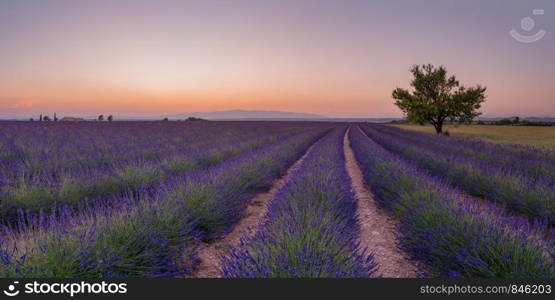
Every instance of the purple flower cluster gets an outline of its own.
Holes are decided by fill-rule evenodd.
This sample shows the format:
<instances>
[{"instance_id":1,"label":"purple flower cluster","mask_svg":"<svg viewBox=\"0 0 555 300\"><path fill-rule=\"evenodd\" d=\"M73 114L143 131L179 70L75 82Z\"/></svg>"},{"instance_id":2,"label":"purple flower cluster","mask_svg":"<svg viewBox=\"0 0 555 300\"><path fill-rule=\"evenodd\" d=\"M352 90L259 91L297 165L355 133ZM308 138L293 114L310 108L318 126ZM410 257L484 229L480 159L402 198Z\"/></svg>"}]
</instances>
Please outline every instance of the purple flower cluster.
<instances>
[{"instance_id":1,"label":"purple flower cluster","mask_svg":"<svg viewBox=\"0 0 555 300\"><path fill-rule=\"evenodd\" d=\"M538 149L534 152L530 148L507 145L496 145L485 142L477 142L467 139L454 139L419 133L411 138L412 133L398 129L377 125L363 126L363 130L376 142L385 148L428 171L433 175L446 180L451 184L463 190L472 195L500 203L512 211L528 216L530 219L555 224L555 163L551 160L549 151Z\"/></svg>"},{"instance_id":2,"label":"purple flower cluster","mask_svg":"<svg viewBox=\"0 0 555 300\"><path fill-rule=\"evenodd\" d=\"M241 278L274 277L367 277L374 274L376 267L372 257L358 247L359 226L356 217L356 203L351 190L351 184L345 168L345 160L343 152L343 136L345 132L345 126L340 126L319 141L282 189L278 193L270 205L266 221L252 239L243 238L242 243L239 247L232 248L229 255L223 258L224 262L223 271L225 277Z\"/></svg>"},{"instance_id":3,"label":"purple flower cluster","mask_svg":"<svg viewBox=\"0 0 555 300\"><path fill-rule=\"evenodd\" d=\"M130 190L135 191L141 188L154 187L174 176L214 165L240 153L272 143L318 125L297 123L264 123L250 124L242 122L147 122L77 123L0 122L0 216L4 222L14 223L20 211L35 213L41 210L49 210L52 206L69 205L75 207L119 197Z\"/></svg>"},{"instance_id":4,"label":"purple flower cluster","mask_svg":"<svg viewBox=\"0 0 555 300\"><path fill-rule=\"evenodd\" d=\"M411 131L391 126L387 126L371 125L374 130L429 148L440 149L447 152L461 156L470 157L480 163L495 167L502 170L506 170L512 173L517 173L521 176L544 181L547 177L553 182L555 179L555 150L548 149L516 144L498 144L484 141L479 139L466 137L448 136Z\"/></svg>"},{"instance_id":5,"label":"purple flower cluster","mask_svg":"<svg viewBox=\"0 0 555 300\"><path fill-rule=\"evenodd\" d=\"M241 215L248 199L255 193L270 186L272 181L281 174L314 142L333 126L325 123L306 125L291 124L290 131L296 130L296 134L281 138L274 143L248 150L220 163L204 169L173 175L161 184L127 191L124 195L115 197L110 201L102 201L78 210L63 207L52 209L50 213L40 213L14 230L9 227L4 230L4 237L0 245L0 275L5 277L123 277L168 276L190 272L197 264L196 251L199 241L214 239L231 230ZM251 129L256 132L255 126L267 126L257 123L247 125L231 125Z\"/></svg>"},{"instance_id":6,"label":"purple flower cluster","mask_svg":"<svg viewBox=\"0 0 555 300\"><path fill-rule=\"evenodd\" d=\"M351 144L356 157L360 164L366 181L380 205L398 216L401 222L399 229L402 236L400 246L414 258L427 264L432 275L455 277L471 277L534 278L555 276L553 256L550 248L532 237L531 231L516 224L511 224L511 219L499 218L477 214L475 208L462 202L460 195L447 187L446 182L430 176L405 160L381 147L360 130L351 130Z\"/></svg>"}]
</instances>

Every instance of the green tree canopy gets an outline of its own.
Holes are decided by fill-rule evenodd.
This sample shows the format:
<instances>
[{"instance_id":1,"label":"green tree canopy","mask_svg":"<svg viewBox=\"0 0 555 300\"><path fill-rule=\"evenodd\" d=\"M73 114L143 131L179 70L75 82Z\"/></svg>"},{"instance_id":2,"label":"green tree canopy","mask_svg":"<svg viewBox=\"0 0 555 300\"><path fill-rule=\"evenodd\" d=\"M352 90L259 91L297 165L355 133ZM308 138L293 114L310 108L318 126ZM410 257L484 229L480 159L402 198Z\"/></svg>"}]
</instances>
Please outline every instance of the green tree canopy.
<instances>
[{"instance_id":1,"label":"green tree canopy","mask_svg":"<svg viewBox=\"0 0 555 300\"><path fill-rule=\"evenodd\" d=\"M434 126L437 133L441 133L444 121L448 119L452 121L463 122L469 122L476 117L481 114L478 110L486 98L485 94L486 88L479 85L468 88L460 85L458 80L453 76L448 77L446 69L442 66L437 68L430 64L420 66L419 64L411 67L410 71L414 77L410 84L413 89L413 92L400 88L396 88L392 93L392 97L396 100L395 104L402 110L408 121L422 124L428 122Z\"/></svg>"}]
</instances>

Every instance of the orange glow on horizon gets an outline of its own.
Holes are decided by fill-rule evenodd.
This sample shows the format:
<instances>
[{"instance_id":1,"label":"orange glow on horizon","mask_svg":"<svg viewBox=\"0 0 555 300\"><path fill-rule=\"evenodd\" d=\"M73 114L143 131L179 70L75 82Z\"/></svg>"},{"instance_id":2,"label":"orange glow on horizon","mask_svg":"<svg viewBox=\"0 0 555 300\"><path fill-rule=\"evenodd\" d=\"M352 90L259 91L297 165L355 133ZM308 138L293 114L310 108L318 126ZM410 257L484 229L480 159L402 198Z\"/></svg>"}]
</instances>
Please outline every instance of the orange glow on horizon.
<instances>
[{"instance_id":1,"label":"orange glow on horizon","mask_svg":"<svg viewBox=\"0 0 555 300\"><path fill-rule=\"evenodd\" d=\"M236 109L289 111L321 114L333 117L402 117L391 96L394 87L408 87L410 80L409 67L414 64L431 63L444 66L465 85L487 85L487 98L482 110L485 116L555 116L554 95L555 66L553 62L554 39L550 37L529 45L518 43L508 35L507 27L518 26L522 12L519 5L491 1L476 10L476 4L434 1L417 4L413 1L330 1L281 1L277 2L221 1L68 1L60 2L45 0L31 4L20 1L0 1L0 117L37 115L41 113L84 115L107 113L122 115L153 115ZM554 18L537 19L537 27L555 28ZM490 16L501 14L499 7L505 7L503 22Z\"/></svg>"}]
</instances>

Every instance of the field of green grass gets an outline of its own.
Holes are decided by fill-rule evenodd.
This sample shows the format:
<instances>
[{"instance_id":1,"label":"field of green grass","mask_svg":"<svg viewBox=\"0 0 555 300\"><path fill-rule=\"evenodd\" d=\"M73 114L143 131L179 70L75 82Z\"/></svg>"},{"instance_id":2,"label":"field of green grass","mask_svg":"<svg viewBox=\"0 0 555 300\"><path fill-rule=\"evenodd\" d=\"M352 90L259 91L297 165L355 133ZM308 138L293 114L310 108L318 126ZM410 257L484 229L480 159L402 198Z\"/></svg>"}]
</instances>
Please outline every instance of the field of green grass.
<instances>
[{"instance_id":1,"label":"field of green grass","mask_svg":"<svg viewBox=\"0 0 555 300\"><path fill-rule=\"evenodd\" d=\"M548 148L555 149L555 127L523 126L507 126L485 125L448 125L444 127L444 131L448 131L452 135L480 138L487 141L499 143L516 143ZM418 125L392 125L400 128L425 132L434 133L433 127L429 125L422 126Z\"/></svg>"}]
</instances>

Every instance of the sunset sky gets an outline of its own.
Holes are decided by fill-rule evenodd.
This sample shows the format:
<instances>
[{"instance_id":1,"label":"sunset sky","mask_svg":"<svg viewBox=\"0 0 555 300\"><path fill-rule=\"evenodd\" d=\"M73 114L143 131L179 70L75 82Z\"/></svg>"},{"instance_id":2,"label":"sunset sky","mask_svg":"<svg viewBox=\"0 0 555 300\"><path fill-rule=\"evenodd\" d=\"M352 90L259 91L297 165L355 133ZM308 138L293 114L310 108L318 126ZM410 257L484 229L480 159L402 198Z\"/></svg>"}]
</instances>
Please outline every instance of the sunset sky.
<instances>
[{"instance_id":1,"label":"sunset sky","mask_svg":"<svg viewBox=\"0 0 555 300\"><path fill-rule=\"evenodd\" d=\"M283 0L279 1L214 1L66 0L22 1L0 0L0 117L33 116L42 113L64 115L112 114L117 115L154 115L235 109L274 110L315 113L338 117L399 117L402 113L392 104L391 91L396 87L407 87L410 79L409 67L414 64L430 63L443 65L466 85L482 84L488 87L488 98L482 109L485 116L555 116L555 1L493 1L406 0L370 1ZM519 43L508 33L512 28L526 36L543 29L548 33L535 43ZM520 27L524 16L535 20L534 28L526 31ZM544 15L533 15L532 9L544 9Z\"/></svg>"}]
</instances>

